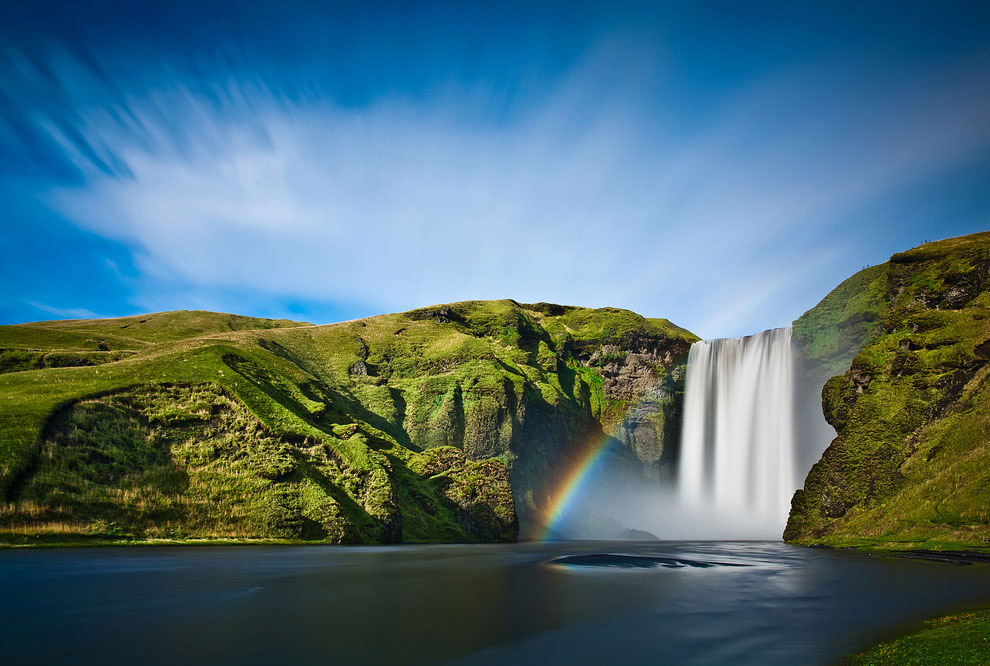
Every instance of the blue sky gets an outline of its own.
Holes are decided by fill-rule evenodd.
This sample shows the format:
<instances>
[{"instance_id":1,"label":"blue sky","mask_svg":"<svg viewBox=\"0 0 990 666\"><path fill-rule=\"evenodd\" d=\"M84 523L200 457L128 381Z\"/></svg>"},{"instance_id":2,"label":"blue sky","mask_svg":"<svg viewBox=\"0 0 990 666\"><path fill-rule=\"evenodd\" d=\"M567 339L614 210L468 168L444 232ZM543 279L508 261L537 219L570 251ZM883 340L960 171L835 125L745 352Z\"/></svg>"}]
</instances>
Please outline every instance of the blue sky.
<instances>
[{"instance_id":1,"label":"blue sky","mask_svg":"<svg viewBox=\"0 0 990 666\"><path fill-rule=\"evenodd\" d=\"M0 38L0 271L0 323L198 308L324 323L453 300L496 298L629 308L646 315L665 317L706 337L741 335L787 324L856 270L925 241L990 229L990 6L985 3L641 3L199 3L5 3Z\"/></svg>"}]
</instances>

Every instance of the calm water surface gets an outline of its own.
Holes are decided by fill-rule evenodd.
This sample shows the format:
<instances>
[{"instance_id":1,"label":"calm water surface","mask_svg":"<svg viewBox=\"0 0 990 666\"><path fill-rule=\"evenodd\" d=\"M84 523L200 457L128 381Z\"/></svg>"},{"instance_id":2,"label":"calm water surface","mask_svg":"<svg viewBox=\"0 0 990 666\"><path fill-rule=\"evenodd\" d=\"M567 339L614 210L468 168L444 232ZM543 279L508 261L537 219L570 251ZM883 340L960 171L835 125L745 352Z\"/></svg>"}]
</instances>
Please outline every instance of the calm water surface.
<instances>
[{"instance_id":1,"label":"calm water surface","mask_svg":"<svg viewBox=\"0 0 990 666\"><path fill-rule=\"evenodd\" d=\"M821 664L908 623L964 605L990 602L990 565L967 566L799 548L778 543L719 542L573 543L547 544L362 547L217 547L90 549L0 551L0 628L5 663L294 664L665 664L800 665ZM625 568L552 563L557 557L598 552L667 558L666 566ZM602 558L578 558L584 565Z\"/></svg>"}]
</instances>

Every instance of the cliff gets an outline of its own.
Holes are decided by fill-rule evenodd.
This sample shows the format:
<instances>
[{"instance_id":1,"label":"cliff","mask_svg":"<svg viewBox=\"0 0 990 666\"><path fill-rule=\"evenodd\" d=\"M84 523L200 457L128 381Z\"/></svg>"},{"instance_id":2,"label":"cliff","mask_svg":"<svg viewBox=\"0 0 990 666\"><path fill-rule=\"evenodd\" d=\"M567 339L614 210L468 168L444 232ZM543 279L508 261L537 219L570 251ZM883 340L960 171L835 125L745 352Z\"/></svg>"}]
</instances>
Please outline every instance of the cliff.
<instances>
[{"instance_id":1,"label":"cliff","mask_svg":"<svg viewBox=\"0 0 990 666\"><path fill-rule=\"evenodd\" d=\"M506 541L538 529L553 487L590 442L613 436L620 444L614 465L629 475L653 479L664 477L674 461L685 358L695 336L661 319L648 319L624 310L518 303L508 300L451 304L325 326L202 312L179 312L115 319L0 326L0 531L6 541L31 543L33 539L267 538L373 543L408 541Z\"/></svg>"},{"instance_id":2,"label":"cliff","mask_svg":"<svg viewBox=\"0 0 990 666\"><path fill-rule=\"evenodd\" d=\"M784 538L794 543L885 548L970 548L986 546L990 537L990 364L990 232L930 243L894 256L885 264L864 270L846 282L794 324L806 370L816 376L834 374L821 391L824 415L837 434L795 495Z\"/></svg>"}]
</instances>

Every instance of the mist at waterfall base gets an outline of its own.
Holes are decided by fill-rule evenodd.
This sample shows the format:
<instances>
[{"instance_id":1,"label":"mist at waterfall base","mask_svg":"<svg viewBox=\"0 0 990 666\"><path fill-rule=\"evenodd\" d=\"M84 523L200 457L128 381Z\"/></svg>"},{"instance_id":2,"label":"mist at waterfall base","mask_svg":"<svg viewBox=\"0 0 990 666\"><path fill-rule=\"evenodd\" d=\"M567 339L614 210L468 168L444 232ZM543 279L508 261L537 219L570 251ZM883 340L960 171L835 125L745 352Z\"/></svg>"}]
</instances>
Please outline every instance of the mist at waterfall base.
<instances>
[{"instance_id":1,"label":"mist at waterfall base","mask_svg":"<svg viewBox=\"0 0 990 666\"><path fill-rule=\"evenodd\" d=\"M821 390L827 377L809 372L794 345L791 328L778 328L745 337L699 341L692 346L687 362L681 433L675 467L654 480L630 474L618 456L614 464L606 466L575 505L573 515L605 515L632 530L646 531L664 540L781 540L794 491L801 487L807 473L836 434L824 419L821 408ZM572 533L573 538L605 538L595 529L596 521L585 521L591 528L578 525Z\"/></svg>"}]
</instances>

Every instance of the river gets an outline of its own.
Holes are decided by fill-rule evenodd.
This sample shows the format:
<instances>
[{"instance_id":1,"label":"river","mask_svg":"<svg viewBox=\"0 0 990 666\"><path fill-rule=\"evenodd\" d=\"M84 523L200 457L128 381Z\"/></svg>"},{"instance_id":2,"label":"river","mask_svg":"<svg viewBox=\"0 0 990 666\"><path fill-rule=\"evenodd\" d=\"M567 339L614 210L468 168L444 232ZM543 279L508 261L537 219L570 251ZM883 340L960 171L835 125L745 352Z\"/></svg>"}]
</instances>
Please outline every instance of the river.
<instances>
[{"instance_id":1,"label":"river","mask_svg":"<svg viewBox=\"0 0 990 666\"><path fill-rule=\"evenodd\" d=\"M286 546L102 548L0 551L0 626L5 664L526 664L660 664L819 665L920 619L964 605L990 601L990 564L964 565L795 547L775 542L662 542L640 543L565 542L503 545L453 545L362 547ZM633 558L573 557L601 554L627 555Z\"/></svg>"}]
</instances>

